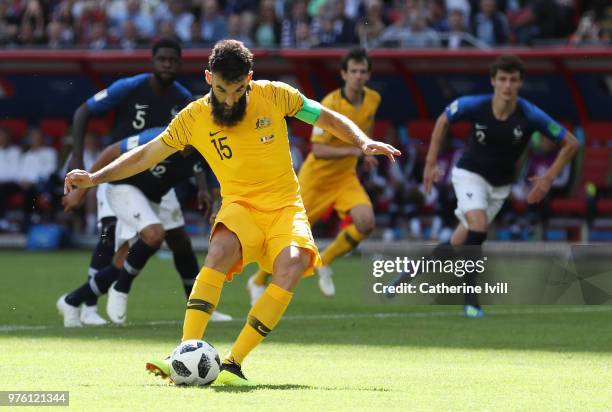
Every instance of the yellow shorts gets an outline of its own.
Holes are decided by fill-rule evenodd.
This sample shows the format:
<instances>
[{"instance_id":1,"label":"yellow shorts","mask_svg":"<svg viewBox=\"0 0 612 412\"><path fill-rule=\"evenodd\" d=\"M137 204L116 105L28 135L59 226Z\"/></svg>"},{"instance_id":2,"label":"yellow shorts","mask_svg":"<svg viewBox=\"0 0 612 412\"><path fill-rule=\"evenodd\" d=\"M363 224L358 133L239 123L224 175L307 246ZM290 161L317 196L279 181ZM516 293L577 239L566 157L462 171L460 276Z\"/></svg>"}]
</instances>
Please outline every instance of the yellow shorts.
<instances>
[{"instance_id":1,"label":"yellow shorts","mask_svg":"<svg viewBox=\"0 0 612 412\"><path fill-rule=\"evenodd\" d=\"M371 201L356 175L350 175L337 183L323 187L316 180L306 181L300 181L301 193L310 223L313 224L318 221L323 213L333 206L342 219L354 206L363 205L367 205L372 207Z\"/></svg>"},{"instance_id":2,"label":"yellow shorts","mask_svg":"<svg viewBox=\"0 0 612 412\"><path fill-rule=\"evenodd\" d=\"M242 259L237 262L227 275L227 281L231 281L234 274L242 272L243 266L256 261L261 268L267 272L272 273L275 260L282 250L290 246L296 246L310 251L312 256L309 266L303 276L312 275L314 267L321 265L321 260L313 238L307 216L303 207L297 206L291 206L269 212L263 212L240 203L232 203L222 206L217 215L211 234L212 239L217 224L222 223L239 238L242 249Z\"/></svg>"}]
</instances>

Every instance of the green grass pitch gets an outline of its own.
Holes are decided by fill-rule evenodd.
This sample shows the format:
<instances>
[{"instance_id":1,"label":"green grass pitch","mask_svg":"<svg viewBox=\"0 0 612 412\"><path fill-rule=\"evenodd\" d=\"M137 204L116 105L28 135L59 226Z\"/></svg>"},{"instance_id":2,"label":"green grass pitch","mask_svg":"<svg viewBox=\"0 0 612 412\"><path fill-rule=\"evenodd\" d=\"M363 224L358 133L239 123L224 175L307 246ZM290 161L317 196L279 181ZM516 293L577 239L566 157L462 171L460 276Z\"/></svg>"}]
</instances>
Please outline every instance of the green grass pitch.
<instances>
[{"instance_id":1,"label":"green grass pitch","mask_svg":"<svg viewBox=\"0 0 612 412\"><path fill-rule=\"evenodd\" d=\"M365 305L360 260L351 256L335 263L337 297L332 300L321 297L314 277L300 283L286 317L244 364L245 375L262 385L252 390L221 388L183 388L171 386L145 373L144 365L148 358L166 355L178 344L185 304L179 281L171 260L154 257L135 283L129 304L128 326L64 330L54 304L59 295L84 282L89 256L87 252L30 253L1 251L0 256L0 390L69 390L71 410L207 410L280 410L285 411L316 410L513 410L610 410L612 404L612 312L608 307L489 307L483 320L464 319L458 306L428 307ZM234 322L211 324L205 337L224 356L242 326L249 305L245 287L247 277L243 275L225 287L219 309L236 317ZM100 306L104 316L104 298Z\"/></svg>"}]
</instances>

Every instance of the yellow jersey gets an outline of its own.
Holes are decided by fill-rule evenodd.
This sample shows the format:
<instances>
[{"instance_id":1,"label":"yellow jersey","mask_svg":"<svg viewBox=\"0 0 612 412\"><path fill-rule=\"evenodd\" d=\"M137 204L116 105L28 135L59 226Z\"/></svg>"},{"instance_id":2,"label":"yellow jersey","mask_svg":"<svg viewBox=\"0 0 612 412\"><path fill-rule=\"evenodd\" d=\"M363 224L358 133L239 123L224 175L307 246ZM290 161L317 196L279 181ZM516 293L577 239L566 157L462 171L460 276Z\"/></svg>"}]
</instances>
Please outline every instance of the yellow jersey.
<instances>
[{"instance_id":1,"label":"yellow jersey","mask_svg":"<svg viewBox=\"0 0 612 412\"><path fill-rule=\"evenodd\" d=\"M290 205L302 205L297 178L293 170L285 116L293 116L302 109L303 101L301 93L296 89L284 83L265 81L251 81L248 89L246 113L242 121L232 127L220 126L213 120L210 93L188 105L175 117L161 136L162 140L171 147L181 150L187 145L192 145L203 155L219 181L224 205L235 202L263 211L277 210Z\"/></svg>"},{"instance_id":2,"label":"yellow jersey","mask_svg":"<svg viewBox=\"0 0 612 412\"><path fill-rule=\"evenodd\" d=\"M381 100L379 93L365 86L363 100L361 105L357 107L353 106L344 96L341 88L330 93L321 101L322 105L346 116L350 119L363 131L367 134L372 130L375 116ZM316 159L311 152L302 166L300 173L300 180L309 179L320 179L327 182L341 180L347 176L355 174L358 158L353 156L330 159ZM322 143L337 147L352 146L318 127L314 127L311 138L312 143Z\"/></svg>"}]
</instances>

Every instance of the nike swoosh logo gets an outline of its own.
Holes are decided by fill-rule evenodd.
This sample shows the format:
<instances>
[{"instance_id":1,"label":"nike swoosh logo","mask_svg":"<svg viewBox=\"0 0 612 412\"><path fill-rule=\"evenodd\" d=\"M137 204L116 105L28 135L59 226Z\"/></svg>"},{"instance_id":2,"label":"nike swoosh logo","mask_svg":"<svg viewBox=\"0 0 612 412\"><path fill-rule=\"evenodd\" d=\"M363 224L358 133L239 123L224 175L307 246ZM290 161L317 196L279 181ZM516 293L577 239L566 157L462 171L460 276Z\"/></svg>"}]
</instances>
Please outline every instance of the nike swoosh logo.
<instances>
[{"instance_id":1,"label":"nike swoosh logo","mask_svg":"<svg viewBox=\"0 0 612 412\"><path fill-rule=\"evenodd\" d=\"M211 137L214 136L222 131L223 130L219 130L219 131L212 133L214 132L209 132L209 134Z\"/></svg>"},{"instance_id":2,"label":"nike swoosh logo","mask_svg":"<svg viewBox=\"0 0 612 412\"><path fill-rule=\"evenodd\" d=\"M135 104L135 108L138 110L143 109L145 109L149 107L149 105L145 105Z\"/></svg>"},{"instance_id":3,"label":"nike swoosh logo","mask_svg":"<svg viewBox=\"0 0 612 412\"><path fill-rule=\"evenodd\" d=\"M486 129L489 128L485 125L475 124L475 128L478 129Z\"/></svg>"}]
</instances>

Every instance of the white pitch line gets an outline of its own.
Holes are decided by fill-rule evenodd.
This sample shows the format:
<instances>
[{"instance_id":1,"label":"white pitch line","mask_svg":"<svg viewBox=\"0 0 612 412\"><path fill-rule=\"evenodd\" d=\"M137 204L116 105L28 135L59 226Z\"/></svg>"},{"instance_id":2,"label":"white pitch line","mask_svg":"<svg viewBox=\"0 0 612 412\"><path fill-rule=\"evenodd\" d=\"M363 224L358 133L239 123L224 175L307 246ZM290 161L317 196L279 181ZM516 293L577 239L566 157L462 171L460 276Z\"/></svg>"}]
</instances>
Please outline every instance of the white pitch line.
<instances>
[{"instance_id":1,"label":"white pitch line","mask_svg":"<svg viewBox=\"0 0 612 412\"><path fill-rule=\"evenodd\" d=\"M453 311L436 311L408 312L400 313L396 312L380 313L351 313L307 315L296 315L283 317L283 321L336 320L365 319L406 318L425 318L464 317L460 309ZM527 315L553 314L568 313L586 313L607 312L612 311L612 306L579 306L575 307L556 308L554 307L546 308L522 308L497 310L493 309L487 310L486 316ZM0 325L0 333L6 332L7 333L19 331L33 331L55 329L61 329L61 325ZM127 323L127 326L153 326L176 325L182 324L182 321L176 320L158 320L156 321L151 321ZM229 322L244 322L243 318L236 318ZM88 328L92 330L96 328Z\"/></svg>"}]
</instances>

